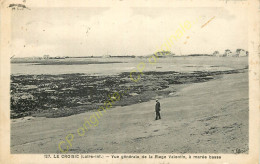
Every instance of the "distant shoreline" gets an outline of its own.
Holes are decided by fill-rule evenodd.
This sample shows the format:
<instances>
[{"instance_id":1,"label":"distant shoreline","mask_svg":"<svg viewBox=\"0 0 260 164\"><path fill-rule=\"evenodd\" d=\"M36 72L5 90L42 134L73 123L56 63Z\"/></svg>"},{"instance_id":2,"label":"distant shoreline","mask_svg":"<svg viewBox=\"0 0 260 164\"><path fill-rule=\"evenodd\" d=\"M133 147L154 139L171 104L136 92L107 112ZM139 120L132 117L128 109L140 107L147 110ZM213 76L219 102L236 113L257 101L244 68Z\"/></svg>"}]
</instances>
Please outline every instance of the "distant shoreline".
<instances>
[{"instance_id":1,"label":"distant shoreline","mask_svg":"<svg viewBox=\"0 0 260 164\"><path fill-rule=\"evenodd\" d=\"M11 64L23 64L42 65L80 65L99 64L106 64L121 63L125 63L125 61L119 61L121 60L115 61L108 61L106 60L117 59L115 58L122 59L147 59L152 56L150 55L146 56L118 56L104 57L100 56L90 57L91 56L83 57L75 57L59 58L55 58L45 59L40 57L32 58L25 58L27 57L21 58L12 58L11 60ZM207 54L192 54L188 55L181 55L175 56L177 55L169 56L158 56L158 58L162 58L167 59L176 58L195 57L203 57L222 58L243 58L245 57L225 56L226 57L220 56L215 56ZM102 59L102 61L99 60Z\"/></svg>"},{"instance_id":2,"label":"distant shoreline","mask_svg":"<svg viewBox=\"0 0 260 164\"><path fill-rule=\"evenodd\" d=\"M93 61L65 61L54 59L50 59L52 60L24 60L18 61L20 60L15 61L11 61L12 64L27 64L25 63L36 65L78 65L95 64L107 64L118 63L122 63L124 62L110 61L112 62L107 61L109 62Z\"/></svg>"}]
</instances>

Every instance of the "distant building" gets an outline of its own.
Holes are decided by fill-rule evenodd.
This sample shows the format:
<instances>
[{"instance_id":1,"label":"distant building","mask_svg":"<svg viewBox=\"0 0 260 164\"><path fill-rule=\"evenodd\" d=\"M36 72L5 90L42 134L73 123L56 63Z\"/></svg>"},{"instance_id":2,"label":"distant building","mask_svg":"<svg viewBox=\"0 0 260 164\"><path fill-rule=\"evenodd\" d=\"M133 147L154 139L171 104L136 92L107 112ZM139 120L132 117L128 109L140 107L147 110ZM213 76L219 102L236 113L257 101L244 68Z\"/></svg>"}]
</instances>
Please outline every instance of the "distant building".
<instances>
[{"instance_id":1,"label":"distant building","mask_svg":"<svg viewBox=\"0 0 260 164\"><path fill-rule=\"evenodd\" d=\"M154 54L155 55L159 58L161 58L172 57L176 55L174 54L170 51L166 51L162 50L164 51L160 51Z\"/></svg>"},{"instance_id":2,"label":"distant building","mask_svg":"<svg viewBox=\"0 0 260 164\"><path fill-rule=\"evenodd\" d=\"M220 54L219 51L213 51L215 52L211 55L216 56L218 56L219 58Z\"/></svg>"},{"instance_id":3,"label":"distant building","mask_svg":"<svg viewBox=\"0 0 260 164\"><path fill-rule=\"evenodd\" d=\"M65 59L65 57L57 56L55 57L53 58L55 59Z\"/></svg>"},{"instance_id":4,"label":"distant building","mask_svg":"<svg viewBox=\"0 0 260 164\"><path fill-rule=\"evenodd\" d=\"M101 57L106 58L110 58L112 56L110 55L104 55Z\"/></svg>"},{"instance_id":5,"label":"distant building","mask_svg":"<svg viewBox=\"0 0 260 164\"><path fill-rule=\"evenodd\" d=\"M135 58L137 56L131 55L125 55L123 56L119 55L117 56L111 56L109 57L120 58Z\"/></svg>"},{"instance_id":6,"label":"distant building","mask_svg":"<svg viewBox=\"0 0 260 164\"><path fill-rule=\"evenodd\" d=\"M225 57L228 56L229 57L233 55L231 51L228 49L226 50L225 51L225 52L223 56Z\"/></svg>"},{"instance_id":7,"label":"distant building","mask_svg":"<svg viewBox=\"0 0 260 164\"><path fill-rule=\"evenodd\" d=\"M41 60L43 58L41 57L31 57L35 60Z\"/></svg>"},{"instance_id":8,"label":"distant building","mask_svg":"<svg viewBox=\"0 0 260 164\"><path fill-rule=\"evenodd\" d=\"M44 54L43 59L49 59L49 55L45 55Z\"/></svg>"},{"instance_id":9,"label":"distant building","mask_svg":"<svg viewBox=\"0 0 260 164\"><path fill-rule=\"evenodd\" d=\"M237 49L236 52L236 56L239 57L243 57L248 56L248 52L242 49Z\"/></svg>"}]
</instances>

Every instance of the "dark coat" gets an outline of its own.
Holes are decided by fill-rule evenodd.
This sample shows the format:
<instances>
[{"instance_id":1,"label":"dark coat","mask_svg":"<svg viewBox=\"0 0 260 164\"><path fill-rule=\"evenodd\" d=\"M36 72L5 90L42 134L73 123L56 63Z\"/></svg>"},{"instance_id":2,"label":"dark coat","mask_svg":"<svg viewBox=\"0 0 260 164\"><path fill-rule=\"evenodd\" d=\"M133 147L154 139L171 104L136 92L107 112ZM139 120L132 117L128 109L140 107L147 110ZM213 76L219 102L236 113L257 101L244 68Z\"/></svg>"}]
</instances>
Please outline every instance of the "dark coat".
<instances>
[{"instance_id":1,"label":"dark coat","mask_svg":"<svg viewBox=\"0 0 260 164\"><path fill-rule=\"evenodd\" d=\"M158 101L155 106L155 111L158 112L160 111L160 103Z\"/></svg>"}]
</instances>

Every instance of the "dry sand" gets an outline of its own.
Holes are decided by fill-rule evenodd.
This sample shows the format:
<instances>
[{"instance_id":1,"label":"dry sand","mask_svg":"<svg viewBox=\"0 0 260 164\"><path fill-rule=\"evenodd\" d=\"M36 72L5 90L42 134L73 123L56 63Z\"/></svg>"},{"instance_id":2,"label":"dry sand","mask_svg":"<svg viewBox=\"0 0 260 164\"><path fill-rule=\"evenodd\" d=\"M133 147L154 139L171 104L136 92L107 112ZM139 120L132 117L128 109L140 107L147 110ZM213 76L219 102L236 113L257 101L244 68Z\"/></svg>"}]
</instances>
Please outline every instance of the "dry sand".
<instances>
[{"instance_id":1,"label":"dry sand","mask_svg":"<svg viewBox=\"0 0 260 164\"><path fill-rule=\"evenodd\" d=\"M89 130L84 137L79 137L76 130L84 123L84 118L88 118L93 112L89 112L62 118L31 118L23 120L16 120L12 122L11 133L11 153L60 153L58 145L61 140L65 140L65 136L69 133L73 133L75 137L72 143L69 153L248 153L248 73L226 74L222 78L202 83L174 86L179 88L178 92L170 97L160 100L162 111L161 110L162 119L155 122L154 101L147 102L123 107L117 107L112 109L104 115L99 121L99 125Z\"/></svg>"}]
</instances>

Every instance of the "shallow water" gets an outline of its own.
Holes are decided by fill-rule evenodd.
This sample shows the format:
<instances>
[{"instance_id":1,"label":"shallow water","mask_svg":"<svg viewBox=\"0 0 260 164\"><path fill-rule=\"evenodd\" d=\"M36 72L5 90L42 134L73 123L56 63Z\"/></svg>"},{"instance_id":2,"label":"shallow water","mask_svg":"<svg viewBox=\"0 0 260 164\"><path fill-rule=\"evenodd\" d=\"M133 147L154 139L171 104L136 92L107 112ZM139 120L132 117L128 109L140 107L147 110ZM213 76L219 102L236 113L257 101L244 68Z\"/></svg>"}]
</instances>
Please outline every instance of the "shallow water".
<instances>
[{"instance_id":1,"label":"shallow water","mask_svg":"<svg viewBox=\"0 0 260 164\"><path fill-rule=\"evenodd\" d=\"M157 59L156 63L152 64L149 63L148 59L124 58L109 58L87 59L64 59L67 60L81 60L92 61L94 60L103 62L106 61L112 62L113 61L119 61L124 63L117 63L97 64L75 65L39 65L31 63L11 63L11 72L13 75L26 74L32 75L47 74L57 75L58 74L63 74L82 73L92 75L113 75L118 74L122 72L129 72L137 67L140 62L144 62L145 64L144 72L147 71L171 71L182 72L205 71L219 71L237 69L241 68L245 68L248 64L248 58L246 57L241 58L231 57L176 57L172 58L161 58Z\"/></svg>"}]
</instances>

